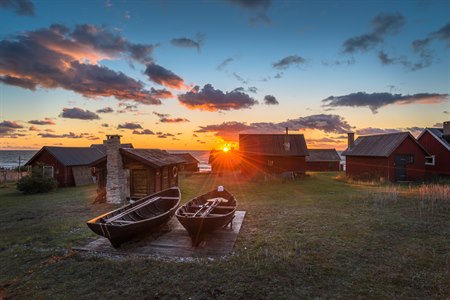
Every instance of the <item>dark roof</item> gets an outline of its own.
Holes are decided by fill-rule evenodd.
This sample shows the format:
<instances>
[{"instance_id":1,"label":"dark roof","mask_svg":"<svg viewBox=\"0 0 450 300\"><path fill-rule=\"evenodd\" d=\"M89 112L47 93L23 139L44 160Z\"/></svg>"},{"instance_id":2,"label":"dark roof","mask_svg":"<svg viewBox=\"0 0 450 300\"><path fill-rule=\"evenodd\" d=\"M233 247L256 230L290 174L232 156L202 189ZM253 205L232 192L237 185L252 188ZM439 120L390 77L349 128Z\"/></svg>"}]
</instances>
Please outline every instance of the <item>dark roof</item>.
<instances>
[{"instance_id":1,"label":"dark roof","mask_svg":"<svg viewBox=\"0 0 450 300\"><path fill-rule=\"evenodd\" d=\"M93 144L89 147L94 148L95 148L102 152L105 156L106 154L106 145L102 144ZM134 148L132 144L130 143L120 144L120 148Z\"/></svg>"},{"instance_id":2,"label":"dark roof","mask_svg":"<svg viewBox=\"0 0 450 300\"><path fill-rule=\"evenodd\" d=\"M169 154L174 155L184 160L186 164L198 164L199 162L198 160L189 153L171 153Z\"/></svg>"},{"instance_id":3,"label":"dark roof","mask_svg":"<svg viewBox=\"0 0 450 300\"><path fill-rule=\"evenodd\" d=\"M47 151L56 159L62 164L66 166L74 166L89 165L93 162L101 158L104 154L96 148L84 147L62 147L44 146L41 150L36 153L27 163L29 166L43 151Z\"/></svg>"},{"instance_id":4,"label":"dark roof","mask_svg":"<svg viewBox=\"0 0 450 300\"><path fill-rule=\"evenodd\" d=\"M121 148L120 151L121 154L137 160L143 163L152 167L162 167L170 165L181 164L185 162L184 160L163 150L157 149L143 149L125 148Z\"/></svg>"},{"instance_id":5,"label":"dark roof","mask_svg":"<svg viewBox=\"0 0 450 300\"><path fill-rule=\"evenodd\" d=\"M239 151L242 153L282 156L308 156L308 151L304 137L302 134L288 134L290 135L282 134L239 134Z\"/></svg>"},{"instance_id":6,"label":"dark roof","mask_svg":"<svg viewBox=\"0 0 450 300\"><path fill-rule=\"evenodd\" d=\"M409 132L399 132L401 133L396 133L376 135L366 136L361 136L356 139L352 148L348 149L342 153L342 155L349 156L360 156L383 157L389 157L391 154L405 139L409 137L426 153L427 152L416 140Z\"/></svg>"},{"instance_id":7,"label":"dark roof","mask_svg":"<svg viewBox=\"0 0 450 300\"><path fill-rule=\"evenodd\" d=\"M443 128L425 128L425 130L421 132L417 139L419 140L422 135L427 131L437 140L445 147L450 151L450 142L444 139L443 134Z\"/></svg>"},{"instance_id":8,"label":"dark roof","mask_svg":"<svg viewBox=\"0 0 450 300\"><path fill-rule=\"evenodd\" d=\"M308 162L323 161L341 161L340 157L335 149L308 149L309 154L310 155L306 157L306 161Z\"/></svg>"}]
</instances>

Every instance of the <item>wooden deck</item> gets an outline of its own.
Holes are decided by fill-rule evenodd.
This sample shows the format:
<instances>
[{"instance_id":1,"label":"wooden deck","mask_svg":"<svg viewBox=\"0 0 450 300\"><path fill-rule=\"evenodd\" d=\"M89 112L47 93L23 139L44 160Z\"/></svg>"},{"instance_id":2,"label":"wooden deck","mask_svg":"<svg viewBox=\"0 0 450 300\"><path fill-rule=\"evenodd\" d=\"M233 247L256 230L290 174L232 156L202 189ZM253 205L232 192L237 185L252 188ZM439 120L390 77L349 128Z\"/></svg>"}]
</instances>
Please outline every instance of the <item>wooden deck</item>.
<instances>
[{"instance_id":1,"label":"wooden deck","mask_svg":"<svg viewBox=\"0 0 450 300\"><path fill-rule=\"evenodd\" d=\"M236 211L231 230L230 227L219 229L208 235L199 247L192 247L191 240L187 232L174 216L166 225L162 226L160 231L144 237L124 243L119 249L114 249L106 238L101 237L83 246L79 246L73 247L73 250L87 252L102 254L128 256L126 255L149 256L176 258L224 257L231 254L245 215L246 211Z\"/></svg>"}]
</instances>

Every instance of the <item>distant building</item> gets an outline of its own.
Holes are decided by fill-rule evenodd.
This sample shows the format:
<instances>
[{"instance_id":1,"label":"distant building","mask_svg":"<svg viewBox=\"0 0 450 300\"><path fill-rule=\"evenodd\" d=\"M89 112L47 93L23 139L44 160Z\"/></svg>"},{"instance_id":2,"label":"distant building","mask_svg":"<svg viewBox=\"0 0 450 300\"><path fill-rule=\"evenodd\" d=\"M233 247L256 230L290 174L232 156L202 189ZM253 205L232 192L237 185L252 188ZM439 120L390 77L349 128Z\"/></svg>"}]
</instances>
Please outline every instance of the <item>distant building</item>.
<instances>
[{"instance_id":1,"label":"distant building","mask_svg":"<svg viewBox=\"0 0 450 300\"><path fill-rule=\"evenodd\" d=\"M107 140L103 141L106 148L106 155L91 164L96 167L99 189L99 197L105 197L107 202L112 203L119 203L124 202L126 198L138 199L153 193L178 185L178 178L180 167L185 161L182 159L163 150L157 149L145 149L121 148L120 139L120 135L107 135Z\"/></svg>"},{"instance_id":2,"label":"distant building","mask_svg":"<svg viewBox=\"0 0 450 300\"><path fill-rule=\"evenodd\" d=\"M42 172L44 176L53 177L58 181L58 186L60 187L79 186L94 183L94 175L90 166L91 163L105 155L103 152L96 148L86 147L62 147L44 146L25 164L36 169L37 167Z\"/></svg>"},{"instance_id":3,"label":"distant building","mask_svg":"<svg viewBox=\"0 0 450 300\"><path fill-rule=\"evenodd\" d=\"M425 179L425 157L429 155L423 146L408 132L388 134L367 136L361 136L353 142L352 138L349 138L349 148L341 154L346 156L346 174L350 177L363 180L376 179L374 180L384 179L390 181L412 181Z\"/></svg>"},{"instance_id":4,"label":"distant building","mask_svg":"<svg viewBox=\"0 0 450 300\"><path fill-rule=\"evenodd\" d=\"M174 155L180 158L185 161L180 167L181 168L180 171L193 172L198 172L199 170L199 165L198 167L199 161L189 153L171 153L171 155Z\"/></svg>"},{"instance_id":5,"label":"distant building","mask_svg":"<svg viewBox=\"0 0 450 300\"><path fill-rule=\"evenodd\" d=\"M445 121L447 122L443 122L443 128L427 128L423 130L417 139L420 144L428 151L430 155L426 159L426 170L428 175L435 176L450 176L450 121Z\"/></svg>"},{"instance_id":6,"label":"distant building","mask_svg":"<svg viewBox=\"0 0 450 300\"><path fill-rule=\"evenodd\" d=\"M306 171L312 171L316 172L327 171L339 171L340 169L341 158L340 157L335 149L308 149L309 155L310 156L306 156Z\"/></svg>"},{"instance_id":7,"label":"distant building","mask_svg":"<svg viewBox=\"0 0 450 300\"><path fill-rule=\"evenodd\" d=\"M287 172L292 172L295 174L304 174L306 170L306 166L305 157L309 154L303 134L288 134L287 129L285 134L239 134L239 151L242 158L241 169L243 174L250 175L255 175L259 173L266 173L279 174Z\"/></svg>"}]
</instances>

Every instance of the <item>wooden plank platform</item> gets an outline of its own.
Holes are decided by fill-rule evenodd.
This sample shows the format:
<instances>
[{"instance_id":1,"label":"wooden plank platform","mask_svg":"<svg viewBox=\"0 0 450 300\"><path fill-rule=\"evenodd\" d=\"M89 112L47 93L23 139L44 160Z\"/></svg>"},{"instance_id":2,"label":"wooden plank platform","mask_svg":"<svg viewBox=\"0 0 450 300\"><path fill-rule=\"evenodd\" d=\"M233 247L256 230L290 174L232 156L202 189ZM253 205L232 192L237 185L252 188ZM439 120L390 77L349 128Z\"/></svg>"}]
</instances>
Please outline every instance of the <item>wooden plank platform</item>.
<instances>
[{"instance_id":1,"label":"wooden plank platform","mask_svg":"<svg viewBox=\"0 0 450 300\"><path fill-rule=\"evenodd\" d=\"M83 246L75 246L71 249L78 251L112 255L121 255L125 256L129 255L167 257L178 258L222 257L229 255L232 251L243 221L246 211L236 211L233 221L232 228L228 227L219 229L207 235L199 247L192 247L191 240L187 232L175 217L174 217L158 231L147 236L141 237L123 244L119 249L113 248L108 239L101 237Z\"/></svg>"}]
</instances>

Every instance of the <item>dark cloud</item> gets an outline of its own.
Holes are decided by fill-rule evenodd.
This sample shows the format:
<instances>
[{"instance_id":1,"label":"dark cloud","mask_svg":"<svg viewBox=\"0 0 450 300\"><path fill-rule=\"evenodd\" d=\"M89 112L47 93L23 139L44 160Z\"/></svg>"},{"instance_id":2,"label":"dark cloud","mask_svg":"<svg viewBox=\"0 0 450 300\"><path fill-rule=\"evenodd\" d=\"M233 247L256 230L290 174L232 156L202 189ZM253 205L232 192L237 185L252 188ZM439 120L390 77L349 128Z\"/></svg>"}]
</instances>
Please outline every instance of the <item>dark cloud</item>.
<instances>
[{"instance_id":1,"label":"dark cloud","mask_svg":"<svg viewBox=\"0 0 450 300\"><path fill-rule=\"evenodd\" d=\"M391 104L411 104L415 103L428 104L433 104L445 102L448 98L448 94L426 93L422 93L411 95L406 95L387 93L373 93L369 94L364 92L359 92L341 96L331 96L323 100L323 107L333 108L334 107L361 107L368 106L375 114L379 108Z\"/></svg>"},{"instance_id":2,"label":"dark cloud","mask_svg":"<svg viewBox=\"0 0 450 300\"><path fill-rule=\"evenodd\" d=\"M110 107L106 107L101 109L96 110L97 113L111 113L115 111Z\"/></svg>"},{"instance_id":3,"label":"dark cloud","mask_svg":"<svg viewBox=\"0 0 450 300\"><path fill-rule=\"evenodd\" d=\"M26 15L30 16L34 16L35 12L34 9L34 5L31 1L27 0L0 0L0 7L4 9L10 9L14 10L17 15L22 15L26 16Z\"/></svg>"},{"instance_id":4,"label":"dark cloud","mask_svg":"<svg viewBox=\"0 0 450 300\"><path fill-rule=\"evenodd\" d=\"M0 123L0 127L14 129L24 128L25 127L21 125L14 121L8 121L4 120L4 121Z\"/></svg>"},{"instance_id":5,"label":"dark cloud","mask_svg":"<svg viewBox=\"0 0 450 300\"><path fill-rule=\"evenodd\" d=\"M167 118L161 118L160 121L162 123L174 123L191 122L188 119L184 118L171 118L165 117Z\"/></svg>"},{"instance_id":6,"label":"dark cloud","mask_svg":"<svg viewBox=\"0 0 450 300\"><path fill-rule=\"evenodd\" d=\"M267 105L278 105L279 103L275 97L271 95L266 95L264 98L264 103Z\"/></svg>"},{"instance_id":7,"label":"dark cloud","mask_svg":"<svg viewBox=\"0 0 450 300\"><path fill-rule=\"evenodd\" d=\"M199 86L196 86L190 91L184 94L179 95L178 99L180 103L190 109L196 109L210 111L222 111L237 110L247 108L249 108L258 103L255 99L244 93L236 90L224 93L220 90L216 89L215 90L211 84L206 84L201 90Z\"/></svg>"},{"instance_id":8,"label":"dark cloud","mask_svg":"<svg viewBox=\"0 0 450 300\"><path fill-rule=\"evenodd\" d=\"M384 128L385 129L379 128L368 127L366 128L361 128L356 130L356 134L361 135L370 135L385 134L402 132L402 130L392 128L388 129Z\"/></svg>"},{"instance_id":9,"label":"dark cloud","mask_svg":"<svg viewBox=\"0 0 450 300\"><path fill-rule=\"evenodd\" d=\"M175 96L169 90L165 89L156 89L152 87L150 90L150 93L154 98L161 99L173 98Z\"/></svg>"},{"instance_id":10,"label":"dark cloud","mask_svg":"<svg viewBox=\"0 0 450 300\"><path fill-rule=\"evenodd\" d=\"M156 98L151 92L144 89L144 84L120 72L114 71L96 63L103 59L112 59L118 57L126 57L144 62L150 58L143 59L143 49L139 55L137 49L147 48L147 54L152 46L148 45L134 45L125 40L122 36L108 31L104 28L90 25L78 25L73 31L62 25L55 24L50 27L28 32L0 41L0 81L7 84L33 90L39 87L48 88L61 88L75 92L87 97L114 97L120 100L131 100L146 104L161 104L160 99Z\"/></svg>"},{"instance_id":11,"label":"dark cloud","mask_svg":"<svg viewBox=\"0 0 450 300\"><path fill-rule=\"evenodd\" d=\"M450 112L448 111L443 111L444 114L450 114Z\"/></svg>"},{"instance_id":12,"label":"dark cloud","mask_svg":"<svg viewBox=\"0 0 450 300\"><path fill-rule=\"evenodd\" d=\"M352 128L343 117L337 115L325 114L320 114L318 115L312 115L295 119L290 119L284 122L275 123L271 122L261 122L248 124L243 122L225 122L221 124L202 126L194 132L201 133L214 132L216 136L218 136L226 140L233 141L237 141L239 133L284 133L287 126L290 131L295 131L309 129L324 131L326 133L336 133L340 134L352 131Z\"/></svg>"},{"instance_id":13,"label":"dark cloud","mask_svg":"<svg viewBox=\"0 0 450 300\"><path fill-rule=\"evenodd\" d=\"M154 132L148 129L145 129L141 131L135 130L133 130L132 134L143 135L154 135Z\"/></svg>"},{"instance_id":14,"label":"dark cloud","mask_svg":"<svg viewBox=\"0 0 450 300\"><path fill-rule=\"evenodd\" d=\"M432 33L431 36L434 38L442 40L448 42L450 42L450 22L449 22L437 31Z\"/></svg>"},{"instance_id":15,"label":"dark cloud","mask_svg":"<svg viewBox=\"0 0 450 300\"><path fill-rule=\"evenodd\" d=\"M30 126L28 130L31 131L40 131L40 129L33 125L34 126Z\"/></svg>"},{"instance_id":16,"label":"dark cloud","mask_svg":"<svg viewBox=\"0 0 450 300\"><path fill-rule=\"evenodd\" d=\"M118 129L128 129L132 130L137 129L142 129L142 126L140 124L136 123L131 123L127 122L123 124L120 124L118 125Z\"/></svg>"},{"instance_id":17,"label":"dark cloud","mask_svg":"<svg viewBox=\"0 0 450 300\"><path fill-rule=\"evenodd\" d=\"M109 124L105 123L102 123L101 126L104 127L109 127Z\"/></svg>"},{"instance_id":18,"label":"dark cloud","mask_svg":"<svg viewBox=\"0 0 450 300\"><path fill-rule=\"evenodd\" d=\"M100 119L100 117L95 113L88 110L84 110L80 108L76 107L72 108L63 108L63 111L59 116L63 118L77 119L86 120L93 120Z\"/></svg>"},{"instance_id":19,"label":"dark cloud","mask_svg":"<svg viewBox=\"0 0 450 300\"><path fill-rule=\"evenodd\" d=\"M248 92L257 93L258 90L257 87L248 87Z\"/></svg>"},{"instance_id":20,"label":"dark cloud","mask_svg":"<svg viewBox=\"0 0 450 300\"><path fill-rule=\"evenodd\" d=\"M217 70L223 70L227 65L233 61L234 61L234 59L230 57L231 58L228 58L223 61L217 66Z\"/></svg>"},{"instance_id":21,"label":"dark cloud","mask_svg":"<svg viewBox=\"0 0 450 300\"><path fill-rule=\"evenodd\" d=\"M443 128L443 123L436 123L431 127L439 128Z\"/></svg>"},{"instance_id":22,"label":"dark cloud","mask_svg":"<svg viewBox=\"0 0 450 300\"><path fill-rule=\"evenodd\" d=\"M202 43L203 43L203 39L199 36L196 41L192 39L183 37L181 38L175 38L171 40L172 45L180 47L188 48L192 48L197 49L198 52L200 52Z\"/></svg>"},{"instance_id":23,"label":"dark cloud","mask_svg":"<svg viewBox=\"0 0 450 300\"><path fill-rule=\"evenodd\" d=\"M46 118L43 120L32 120L28 121L29 124L40 125L56 125L55 121L50 118Z\"/></svg>"},{"instance_id":24,"label":"dark cloud","mask_svg":"<svg viewBox=\"0 0 450 300\"><path fill-rule=\"evenodd\" d=\"M153 114L159 117L159 118L163 118L171 116L169 115L171 114L167 114L159 113L155 111L153 111Z\"/></svg>"},{"instance_id":25,"label":"dark cloud","mask_svg":"<svg viewBox=\"0 0 450 300\"><path fill-rule=\"evenodd\" d=\"M147 67L144 73L148 76L150 80L158 84L163 85L167 87L180 90L184 87L184 80L171 71L161 66L154 63L149 63L151 64L147 64Z\"/></svg>"},{"instance_id":26,"label":"dark cloud","mask_svg":"<svg viewBox=\"0 0 450 300\"><path fill-rule=\"evenodd\" d=\"M404 17L398 13L390 14L384 13L380 13L372 19L372 24L373 30L369 33L347 39L343 44L343 53L354 53L360 51L366 51L371 49L377 45L384 41L384 37L388 34L392 34L395 33L404 25L405 21Z\"/></svg>"},{"instance_id":27,"label":"dark cloud","mask_svg":"<svg viewBox=\"0 0 450 300\"><path fill-rule=\"evenodd\" d=\"M248 84L248 81L244 79L240 76L237 74L233 72L233 74L232 74L236 79L237 80L244 84Z\"/></svg>"},{"instance_id":28,"label":"dark cloud","mask_svg":"<svg viewBox=\"0 0 450 300\"><path fill-rule=\"evenodd\" d=\"M137 112L138 111L137 106L138 105L128 104L130 103L125 103L121 102L123 103L119 103L119 107L123 107L122 108L121 110L117 110L117 113Z\"/></svg>"},{"instance_id":29,"label":"dark cloud","mask_svg":"<svg viewBox=\"0 0 450 300\"><path fill-rule=\"evenodd\" d=\"M71 138L76 139L83 138L86 136L83 134L76 134L72 132L67 133L69 134L61 134L43 133L39 133L38 136L40 136L43 138Z\"/></svg>"},{"instance_id":30,"label":"dark cloud","mask_svg":"<svg viewBox=\"0 0 450 300\"><path fill-rule=\"evenodd\" d=\"M18 133L15 133L16 130L24 128L25 127L19 124L15 121L10 121L4 120L4 121L0 123L0 137L3 137L14 138L18 137Z\"/></svg>"},{"instance_id":31,"label":"dark cloud","mask_svg":"<svg viewBox=\"0 0 450 300\"><path fill-rule=\"evenodd\" d=\"M272 66L277 69L284 70L292 66L298 66L305 63L306 61L304 58L296 55L290 55L292 56L288 56L282 59L277 62L273 63Z\"/></svg>"},{"instance_id":32,"label":"dark cloud","mask_svg":"<svg viewBox=\"0 0 450 300\"><path fill-rule=\"evenodd\" d=\"M272 2L271 0L225 0L228 2L234 4L243 8L250 9L261 9L265 10L269 8L271 6Z\"/></svg>"}]
</instances>

